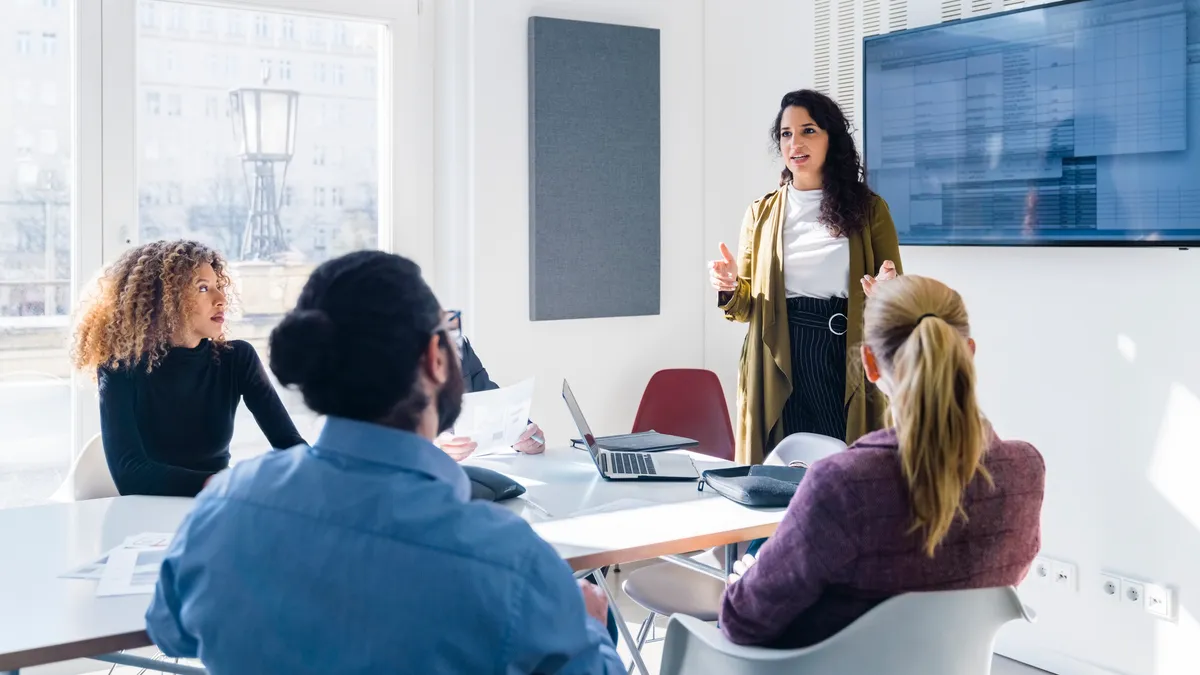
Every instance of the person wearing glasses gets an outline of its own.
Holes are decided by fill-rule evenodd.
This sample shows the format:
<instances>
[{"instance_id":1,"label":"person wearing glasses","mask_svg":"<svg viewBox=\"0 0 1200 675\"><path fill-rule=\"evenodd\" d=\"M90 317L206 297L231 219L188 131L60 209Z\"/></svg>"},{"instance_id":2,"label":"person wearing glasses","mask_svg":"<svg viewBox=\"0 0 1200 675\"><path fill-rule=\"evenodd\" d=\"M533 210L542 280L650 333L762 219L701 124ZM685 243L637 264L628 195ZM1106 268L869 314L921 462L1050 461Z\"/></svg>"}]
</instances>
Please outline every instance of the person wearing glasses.
<instances>
[{"instance_id":1,"label":"person wearing glasses","mask_svg":"<svg viewBox=\"0 0 1200 675\"><path fill-rule=\"evenodd\" d=\"M328 418L313 446L264 454L217 475L195 502L165 554L145 625L150 638L170 658L200 658L210 673L302 674L307 673L505 673L511 675L624 675L625 669L604 626L608 601L600 589L574 579L570 566L515 513L488 502L471 500L468 477L430 441L452 424L461 410L463 389L458 358L437 300L412 261L380 251L358 251L319 265L306 283L294 308L270 334L270 367L282 385L299 388L309 409Z\"/></svg>"},{"instance_id":2,"label":"person wearing glasses","mask_svg":"<svg viewBox=\"0 0 1200 675\"><path fill-rule=\"evenodd\" d=\"M461 311L446 311L444 317L453 334L459 350L464 388L467 393L499 389L500 385L492 381L480 358L463 332ZM471 455L477 448L477 444L469 438L455 436L449 432L440 435L434 442L456 461L461 461ZM531 421L513 449L524 454L538 454L545 451L544 433L537 425Z\"/></svg>"}]
</instances>

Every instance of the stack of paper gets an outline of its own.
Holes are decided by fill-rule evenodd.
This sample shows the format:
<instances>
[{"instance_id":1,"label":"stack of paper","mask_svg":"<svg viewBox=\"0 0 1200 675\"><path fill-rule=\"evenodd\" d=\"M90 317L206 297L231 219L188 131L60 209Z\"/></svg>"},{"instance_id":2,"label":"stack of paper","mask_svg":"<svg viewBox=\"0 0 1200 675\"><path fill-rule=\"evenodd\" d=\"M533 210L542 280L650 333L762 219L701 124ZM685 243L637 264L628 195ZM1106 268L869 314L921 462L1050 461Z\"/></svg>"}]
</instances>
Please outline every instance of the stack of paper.
<instances>
[{"instance_id":1,"label":"stack of paper","mask_svg":"<svg viewBox=\"0 0 1200 675\"><path fill-rule=\"evenodd\" d=\"M169 533L143 533L126 538L122 545L109 551L101 558L65 574L61 578L98 580L96 595L100 597L141 594L152 594L157 582L162 561L174 535Z\"/></svg>"},{"instance_id":2,"label":"stack of paper","mask_svg":"<svg viewBox=\"0 0 1200 675\"><path fill-rule=\"evenodd\" d=\"M479 446L473 455L478 456L510 450L520 439L528 427L534 391L534 380L530 378L513 386L471 393L464 395L462 410L454 426L454 436L471 438Z\"/></svg>"}]
</instances>

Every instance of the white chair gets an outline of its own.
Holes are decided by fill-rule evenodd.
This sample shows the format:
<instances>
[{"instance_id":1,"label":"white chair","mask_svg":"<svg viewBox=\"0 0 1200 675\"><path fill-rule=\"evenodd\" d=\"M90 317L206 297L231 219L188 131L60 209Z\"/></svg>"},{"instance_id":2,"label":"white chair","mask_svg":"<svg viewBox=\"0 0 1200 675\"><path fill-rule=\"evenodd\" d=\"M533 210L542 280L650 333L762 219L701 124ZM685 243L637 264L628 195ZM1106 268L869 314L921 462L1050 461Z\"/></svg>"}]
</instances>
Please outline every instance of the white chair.
<instances>
[{"instance_id":1,"label":"white chair","mask_svg":"<svg viewBox=\"0 0 1200 675\"><path fill-rule=\"evenodd\" d=\"M660 671L661 675L790 675L840 673L863 675L990 675L996 635L1003 624L1022 618L1032 623L1036 618L1032 610L1022 605L1014 587L904 594L887 600L831 638L809 648L784 650L732 645L715 626L684 616L673 616L669 624Z\"/></svg>"},{"instance_id":2,"label":"white chair","mask_svg":"<svg viewBox=\"0 0 1200 675\"><path fill-rule=\"evenodd\" d=\"M781 465L785 466L792 462L801 462L808 466L819 460L847 449L846 444L840 439L808 432L802 432L789 435L784 438L764 460L764 465Z\"/></svg>"},{"instance_id":3,"label":"white chair","mask_svg":"<svg viewBox=\"0 0 1200 675\"><path fill-rule=\"evenodd\" d=\"M687 615L703 621L716 621L725 584L720 579L671 563L660 563L631 572L621 586L628 597L650 613L638 632L637 647L639 651L647 640L656 616ZM786 465L793 460L809 464L847 448L845 443L838 439L811 433L798 433L787 436L766 459L765 464ZM709 552L691 559L723 571L724 565L717 557L723 555L723 547L718 547Z\"/></svg>"},{"instance_id":4,"label":"white chair","mask_svg":"<svg viewBox=\"0 0 1200 675\"><path fill-rule=\"evenodd\" d=\"M98 434L90 439L72 465L63 483L50 499L56 502L69 502L114 497L118 497L119 493L111 476L104 453L101 436Z\"/></svg>"},{"instance_id":5,"label":"white chair","mask_svg":"<svg viewBox=\"0 0 1200 675\"><path fill-rule=\"evenodd\" d=\"M625 594L637 604L649 612L637 633L636 648L640 651L650 637L656 617L682 614L695 617L703 621L717 621L721 598L726 585L722 579L683 567L671 562L662 562L629 572L622 585ZM712 568L719 573L725 566L711 550L691 557L692 561Z\"/></svg>"}]
</instances>

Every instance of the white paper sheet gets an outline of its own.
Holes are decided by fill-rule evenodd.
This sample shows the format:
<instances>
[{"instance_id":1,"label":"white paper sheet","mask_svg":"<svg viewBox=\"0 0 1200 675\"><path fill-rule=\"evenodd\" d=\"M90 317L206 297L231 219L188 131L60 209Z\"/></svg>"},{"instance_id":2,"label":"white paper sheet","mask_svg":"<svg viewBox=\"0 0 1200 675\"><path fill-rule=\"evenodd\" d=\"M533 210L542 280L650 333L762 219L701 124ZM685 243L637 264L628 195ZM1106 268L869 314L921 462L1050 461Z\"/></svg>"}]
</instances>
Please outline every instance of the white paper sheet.
<instances>
[{"instance_id":1,"label":"white paper sheet","mask_svg":"<svg viewBox=\"0 0 1200 675\"><path fill-rule=\"evenodd\" d=\"M96 589L96 596L103 597L143 594L152 594L155 589L162 561L166 553L165 548L121 548L110 553Z\"/></svg>"},{"instance_id":2,"label":"white paper sheet","mask_svg":"<svg viewBox=\"0 0 1200 675\"><path fill-rule=\"evenodd\" d=\"M498 389L464 394L462 411L453 430L455 436L471 438L479 446L473 455L478 456L511 450L528 427L534 389L534 379L530 378L515 385Z\"/></svg>"},{"instance_id":3,"label":"white paper sheet","mask_svg":"<svg viewBox=\"0 0 1200 675\"><path fill-rule=\"evenodd\" d=\"M170 544L173 538L173 533L143 533L125 538L124 547L141 548L165 548Z\"/></svg>"},{"instance_id":4,"label":"white paper sheet","mask_svg":"<svg viewBox=\"0 0 1200 675\"><path fill-rule=\"evenodd\" d=\"M102 580L113 556L122 551L131 551L135 553L132 571L129 576L131 581L144 581L149 580L150 590L137 592L152 592L165 552L173 537L173 533L144 533L127 537L122 545L112 549L96 560L61 575L60 578L69 579ZM143 586L145 583L133 584Z\"/></svg>"}]
</instances>

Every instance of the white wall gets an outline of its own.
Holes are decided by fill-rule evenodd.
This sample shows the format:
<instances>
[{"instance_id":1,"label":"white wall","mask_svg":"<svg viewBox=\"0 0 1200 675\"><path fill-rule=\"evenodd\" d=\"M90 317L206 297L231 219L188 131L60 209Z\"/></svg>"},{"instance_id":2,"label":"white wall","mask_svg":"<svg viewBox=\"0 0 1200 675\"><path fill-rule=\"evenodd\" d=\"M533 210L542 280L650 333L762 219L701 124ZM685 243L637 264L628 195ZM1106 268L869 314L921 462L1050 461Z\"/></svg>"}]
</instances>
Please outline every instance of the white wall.
<instances>
[{"instance_id":1,"label":"white wall","mask_svg":"<svg viewBox=\"0 0 1200 675\"><path fill-rule=\"evenodd\" d=\"M1047 458L1048 480L1043 519L1043 553L1079 565L1080 592L1069 595L1026 585L1023 596L1042 616L1035 626L1012 625L1001 634L1000 652L1057 673L1155 675L1200 672L1200 425L1200 283L1197 251L1115 249L905 248L901 251L906 271L942 279L965 295L979 347L978 363L984 407L1003 435L1033 441ZM705 30L705 258L721 239L733 240L745 203L773 188L776 163L766 154L766 130L782 92L813 84L812 12L802 3L762 0L735 3L707 0ZM1179 625L1159 621L1101 599L1098 575L1102 569L1177 586L1182 611ZM731 395L743 331L724 325L705 302L705 366L720 373ZM908 0L909 27L939 20L941 0Z\"/></svg>"},{"instance_id":2,"label":"white wall","mask_svg":"<svg viewBox=\"0 0 1200 675\"><path fill-rule=\"evenodd\" d=\"M538 378L533 416L547 432L551 444L576 435L559 394L563 377L569 379L596 433L627 432L631 427L641 391L656 369L701 366L704 330L701 305L705 275L701 253L704 216L703 177L703 0L452 0L436 3L439 45L436 151L440 184L437 197L438 259L436 285L444 304L464 308L467 331L496 382L513 383L529 375ZM661 315L647 317L548 322L529 322L528 256L527 21L533 15L651 27L661 29L662 155L662 222ZM579 143L588 144L587 129L580 129Z\"/></svg>"},{"instance_id":3,"label":"white wall","mask_svg":"<svg viewBox=\"0 0 1200 675\"><path fill-rule=\"evenodd\" d=\"M782 94L812 84L812 71L810 54L814 28L795 0L709 0L704 3L705 44L704 61L704 193L705 220L702 255L696 266L707 276L705 263L719 256L718 246L722 241L735 251L743 216L750 202L777 188L781 165L773 150L769 134ZM715 293L705 290L703 300L705 335L704 366L718 374L726 388L730 409L734 412L738 362L747 326L727 322L716 308ZM701 281L707 290L707 277Z\"/></svg>"},{"instance_id":4,"label":"white wall","mask_svg":"<svg viewBox=\"0 0 1200 675\"><path fill-rule=\"evenodd\" d=\"M1081 590L1074 595L1025 584L1024 597L1042 616L1035 626L1014 625L1003 633L1001 652L1057 673L1123 673L1150 675L1200 672L1200 608L1195 597L1200 585L1200 497L1195 485L1200 469L1200 318L1194 308L1200 285L1195 275L1198 252L1167 249L952 249L904 248L905 271L940 278L965 295L979 349L977 361L984 407L1002 435L1031 441L1042 451L1047 463L1047 488L1043 516L1043 553L1079 565ZM1181 624L1172 625L1110 603L1099 593L1101 569L1174 585L1181 591Z\"/></svg>"}]
</instances>

